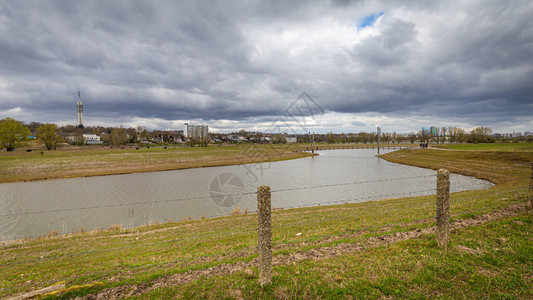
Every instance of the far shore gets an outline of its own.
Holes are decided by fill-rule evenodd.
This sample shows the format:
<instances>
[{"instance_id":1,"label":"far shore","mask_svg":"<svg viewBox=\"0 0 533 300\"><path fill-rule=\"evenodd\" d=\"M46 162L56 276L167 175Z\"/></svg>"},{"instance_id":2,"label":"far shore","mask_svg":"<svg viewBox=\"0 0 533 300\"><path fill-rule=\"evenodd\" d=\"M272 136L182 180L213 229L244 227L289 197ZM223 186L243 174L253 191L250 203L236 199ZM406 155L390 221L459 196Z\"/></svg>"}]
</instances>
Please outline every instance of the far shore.
<instances>
[{"instance_id":1,"label":"far shore","mask_svg":"<svg viewBox=\"0 0 533 300\"><path fill-rule=\"evenodd\" d=\"M311 144L246 144L200 147L166 146L162 145L137 147L133 146L116 147L102 146L63 146L55 150L46 151L40 144L35 143L24 148L20 148L13 152L0 151L0 183L36 181L45 180L139 173L178 170L196 168L223 166L279 161L295 159L317 155L310 152ZM314 144L314 148L319 150L334 149L376 148L377 144ZM406 147L406 145L386 144L381 147Z\"/></svg>"},{"instance_id":2,"label":"far shore","mask_svg":"<svg viewBox=\"0 0 533 300\"><path fill-rule=\"evenodd\" d=\"M31 142L30 144L13 152L0 151L0 183L35 181L57 179L113 175L178 170L197 168L236 165L254 163L271 162L295 159L317 155L310 152L311 148L310 144L299 143L291 144L250 144L210 145L206 147L189 147L169 145L154 145L138 147L134 145L129 145L122 147L98 146L78 146L62 145L56 150L47 151L39 142ZM533 143L502 143L498 144L431 144L432 149L451 150L484 151L489 150L504 152L530 152L533 148ZM331 144L315 143L314 148L319 150L340 149L359 149L364 148L375 149L378 144ZM419 144L382 144L382 148L405 147L418 150Z\"/></svg>"},{"instance_id":3,"label":"far shore","mask_svg":"<svg viewBox=\"0 0 533 300\"><path fill-rule=\"evenodd\" d=\"M311 156L314 154L295 150L293 146L283 148L277 145L256 145L248 147L244 145L231 145L222 147L215 146L203 147L145 147L138 149L134 147L65 147L49 151L33 148L31 152L26 152L26 149L18 149L14 152L0 152L0 183L32 181L55 179L112 175L164 171L254 163L287 160Z\"/></svg>"}]
</instances>

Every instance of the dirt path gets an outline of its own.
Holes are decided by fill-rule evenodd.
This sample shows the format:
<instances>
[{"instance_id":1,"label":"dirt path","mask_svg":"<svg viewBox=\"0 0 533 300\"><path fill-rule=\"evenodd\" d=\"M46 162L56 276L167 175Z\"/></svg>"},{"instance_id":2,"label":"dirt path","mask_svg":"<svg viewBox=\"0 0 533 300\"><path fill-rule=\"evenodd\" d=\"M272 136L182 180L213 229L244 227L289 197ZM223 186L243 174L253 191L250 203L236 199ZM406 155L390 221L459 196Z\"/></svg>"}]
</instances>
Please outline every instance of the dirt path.
<instances>
[{"instance_id":1,"label":"dirt path","mask_svg":"<svg viewBox=\"0 0 533 300\"><path fill-rule=\"evenodd\" d=\"M159 288L179 285L188 283L206 276L219 276L231 274L238 272L244 272L250 276L256 276L250 268L257 265L257 258L249 262L239 262L232 264L226 264L199 270L193 270L183 273L157 279L153 281L150 285L146 283L135 285L127 285L106 289L95 294L88 295L82 298L76 299L113 299L140 295ZM325 259L352 252L364 250L411 239L419 238L422 235L434 232L434 227L419 229L374 237L371 237L363 243L359 242L349 244L345 243L330 247L322 247L305 251L301 251L285 255L277 255L273 257L273 266L285 265L304 260L313 259ZM527 202L509 206L487 214L481 215L471 219L465 219L456 221L451 224L451 230L463 229L469 226L478 226L491 221L516 216L526 211ZM306 244L317 244L326 242L333 239L362 235L364 231L332 237L328 237L318 241L300 243L300 247ZM387 226L382 229L385 231Z\"/></svg>"}]
</instances>

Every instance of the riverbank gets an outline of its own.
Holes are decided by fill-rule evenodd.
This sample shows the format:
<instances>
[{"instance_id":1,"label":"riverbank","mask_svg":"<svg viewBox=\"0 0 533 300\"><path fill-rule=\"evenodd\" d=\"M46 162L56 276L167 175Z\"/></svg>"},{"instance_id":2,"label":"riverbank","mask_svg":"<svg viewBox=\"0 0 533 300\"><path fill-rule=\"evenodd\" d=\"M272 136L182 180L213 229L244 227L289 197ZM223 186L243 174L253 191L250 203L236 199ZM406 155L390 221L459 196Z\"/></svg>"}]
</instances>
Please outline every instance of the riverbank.
<instances>
[{"instance_id":1,"label":"riverbank","mask_svg":"<svg viewBox=\"0 0 533 300\"><path fill-rule=\"evenodd\" d=\"M443 151L429 149L391 152L383 156L387 160L434 169L445 167L457 172L493 181L497 185L490 189L456 193L451 195L452 230L450 246L447 251L439 249L434 241L434 196L412 197L350 204L272 211L274 276L272 285L265 288L258 286L255 249L257 241L256 225L257 215L251 214L159 224L131 229L114 228L101 232L89 232L67 236L20 241L2 246L0 253L0 297L19 294L65 282L65 287L59 287L61 297L68 298L79 296L90 299L94 293L110 298L136 297L145 298L370 298L432 298L436 297L491 298L532 298L533 239L531 235L531 219L526 210L532 153L519 153Z\"/></svg>"},{"instance_id":2,"label":"riverbank","mask_svg":"<svg viewBox=\"0 0 533 300\"><path fill-rule=\"evenodd\" d=\"M20 151L11 153L1 152L0 157L0 182L33 181L39 180L123 174L185 169L193 168L232 165L261 162L287 160L310 156L310 153L292 151L294 146L284 147L280 145L234 145L220 147L215 146L205 147L195 147L141 148L137 150L133 148L88 147L56 150L39 152L35 151L29 152Z\"/></svg>"},{"instance_id":3,"label":"riverbank","mask_svg":"<svg viewBox=\"0 0 533 300\"><path fill-rule=\"evenodd\" d=\"M486 151L509 152L533 152L533 143L529 142L522 142L518 143L494 143L466 144L431 144L431 147L435 148L446 149L458 150L471 151Z\"/></svg>"},{"instance_id":4,"label":"riverbank","mask_svg":"<svg viewBox=\"0 0 533 300\"><path fill-rule=\"evenodd\" d=\"M14 152L0 152L0 182L35 181L39 180L123 174L174 170L205 167L222 166L288 160L311 156L314 154L304 151L309 148L309 144L240 144L234 145L199 147L157 147L135 149L135 147L113 148L98 146L76 147L68 147L50 151L35 151L27 152L24 148ZM329 144L314 144L321 149L325 147L338 149L360 147L372 148L377 145ZM398 145L383 145L386 147Z\"/></svg>"}]
</instances>

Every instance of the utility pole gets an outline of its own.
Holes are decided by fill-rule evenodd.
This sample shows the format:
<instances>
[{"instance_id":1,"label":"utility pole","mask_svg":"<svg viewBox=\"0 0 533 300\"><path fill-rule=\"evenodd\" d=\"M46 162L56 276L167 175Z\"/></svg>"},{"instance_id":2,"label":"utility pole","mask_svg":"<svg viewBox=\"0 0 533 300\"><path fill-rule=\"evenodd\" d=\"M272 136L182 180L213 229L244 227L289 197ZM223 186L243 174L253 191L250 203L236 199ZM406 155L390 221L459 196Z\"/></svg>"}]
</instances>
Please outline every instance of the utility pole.
<instances>
[{"instance_id":1,"label":"utility pole","mask_svg":"<svg viewBox=\"0 0 533 300\"><path fill-rule=\"evenodd\" d=\"M311 148L313 155L314 153L314 147L313 149L314 145L313 147L314 137L314 131L313 133L310 140L311 144ZM309 134L311 134L310 131Z\"/></svg>"},{"instance_id":2,"label":"utility pole","mask_svg":"<svg viewBox=\"0 0 533 300\"><path fill-rule=\"evenodd\" d=\"M379 156L380 153L380 138L381 128L379 127L377 127L377 152Z\"/></svg>"}]
</instances>

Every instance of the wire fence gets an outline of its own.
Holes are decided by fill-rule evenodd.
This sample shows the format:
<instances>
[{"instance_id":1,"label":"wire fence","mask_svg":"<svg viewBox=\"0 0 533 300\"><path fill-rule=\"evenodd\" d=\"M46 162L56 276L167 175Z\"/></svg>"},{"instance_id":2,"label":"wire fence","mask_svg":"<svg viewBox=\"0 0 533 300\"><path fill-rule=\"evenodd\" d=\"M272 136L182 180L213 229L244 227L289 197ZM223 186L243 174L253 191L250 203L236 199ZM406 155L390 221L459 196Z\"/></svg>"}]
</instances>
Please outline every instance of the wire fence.
<instances>
[{"instance_id":1,"label":"wire fence","mask_svg":"<svg viewBox=\"0 0 533 300\"><path fill-rule=\"evenodd\" d=\"M17 211L0 214L0 217L15 217L32 216L42 214L80 212L92 210L96 211L104 209L125 207L134 209L133 208L139 205L151 205L167 203L175 203L189 201L214 200L212 195L207 196L202 196L188 197L160 200L129 202L125 203L98 205L79 207L73 207L27 211ZM332 184L327 184L308 186L303 186L292 188L284 188L272 191L278 193L303 190L313 190L327 188L332 188L353 185L380 183L385 183L394 181L418 179L423 178L430 178L436 176L432 174L431 175L413 176L398 178L389 178L377 180L356 181ZM370 196L342 200L328 201L317 201L303 205L284 205L284 208L289 208L304 207L320 205L328 205L337 203L359 201L364 201L389 197L407 195L410 193L417 196L421 193L428 193L432 190L426 190L422 191L415 191L390 194L383 193L370 195ZM61 234L58 230L50 229L45 233L21 236L17 238L34 238L56 236L65 236L70 234L63 226L63 230ZM146 220L140 224L134 224L131 217L130 225L120 224L120 229L132 229L144 225L149 225L154 223L146 223ZM202 218L213 218L227 216L229 212L218 213L220 214L203 215ZM239 196L256 195L257 191L239 191ZM109 227L94 227L93 231L102 231ZM256 212L256 210L251 209L247 209L248 212ZM76 233L79 231L72 228L72 233ZM219 198L224 196L215 196Z\"/></svg>"},{"instance_id":2,"label":"wire fence","mask_svg":"<svg viewBox=\"0 0 533 300\"><path fill-rule=\"evenodd\" d=\"M134 207L138 205L149 205L165 203L175 203L185 201L193 201L213 199L212 195L208 196L203 196L189 197L161 200L134 202L114 204L86 206L87 207L75 207L55 209L49 209L24 212L15 212L0 214L0 217L12 217L65 212L106 209L120 207ZM421 190L395 193L386 193L372 194L368 196L327 201L322 200L317 202L298 205L284 205L284 209L337 204L341 203L358 202L404 196L419 196L434 192L434 188ZM395 181L429 178L435 178L434 174L429 175L413 176L398 178L393 178L374 180L358 181L332 184L328 184L277 189L271 192L278 193L293 191L310 190L339 187L353 185L384 183ZM30 236L26 236L23 238L36 238L44 236L52 236L69 235L69 232L65 232L63 227L62 235L58 232L51 234L53 230L45 234L37 234ZM125 230L139 227L146 224L128 225L121 224L120 228ZM203 216L203 218L214 218L229 215L226 213L222 213ZM239 195L256 195L257 191L243 191ZM479 188L479 186L475 185L462 184L462 188ZM95 228L94 231L101 231L107 228ZM257 212L257 210L250 209L246 212ZM72 233L76 233L74 229Z\"/></svg>"},{"instance_id":3,"label":"wire fence","mask_svg":"<svg viewBox=\"0 0 533 300\"><path fill-rule=\"evenodd\" d=\"M342 145L324 145L309 147L293 150L295 152L303 152L316 151L337 150L357 149L366 150L374 150L378 148L378 144L344 144ZM385 146L381 145L378 149L385 150L396 150L409 149L409 147L403 146Z\"/></svg>"},{"instance_id":4,"label":"wire fence","mask_svg":"<svg viewBox=\"0 0 533 300\"><path fill-rule=\"evenodd\" d=\"M179 242L184 242L193 240L225 236L253 232L257 231L257 227L247 228L247 229L214 233L185 237L156 242L142 243L132 245L99 249L95 250L72 253L64 255L55 256L5 263L0 263L0 267L3 266L14 265L41 261L79 256L97 253L123 250L143 247L160 245ZM307 224L351 218L368 215L374 215L377 213L373 211L372 212L356 213L333 217L325 217L318 219L304 221L290 222L273 225L272 227L288 227ZM366 200L366 198L352 198L335 201L326 202L325 205L329 205L341 203L349 203L354 200ZM515 192L523 191L521 188L497 193L492 193L491 196L498 196ZM399 211L400 209L396 208L380 210L381 213ZM454 198L454 202L459 202L473 199L470 197L468 198ZM427 207L435 204L431 202L426 202L419 205L418 207ZM409 193L394 193L387 196L396 196L400 195L404 196ZM310 206L294 206L286 209L308 207ZM396 200L394 204L387 204L390 205L397 205L403 203ZM485 209L477 209L475 210L469 210L468 212L482 211ZM435 191L434 190L422 190L417 192ZM403 209L412 209L415 207L411 206ZM314 210L315 213L320 211L318 210ZM405 203L409 201L404 201ZM464 212L456 212L460 213Z\"/></svg>"},{"instance_id":5,"label":"wire fence","mask_svg":"<svg viewBox=\"0 0 533 300\"><path fill-rule=\"evenodd\" d=\"M84 210L111 208L150 204L167 203L208 199L212 199L213 196L209 195L210 196L202 196L178 198L173 199L159 200L135 202L124 203L94 206L76 207L44 210L25 212L17 212L0 214L1 217L14 216L18 216L38 214L61 212L68 212ZM433 175L426 175L397 178L382 179L378 180L362 181L348 182L344 183L330 184L307 186L274 190L271 192L280 192L315 189L334 187L353 185L395 181L433 177L436 175L432 174ZM257 195L257 191L244 191L239 195Z\"/></svg>"},{"instance_id":6,"label":"wire fence","mask_svg":"<svg viewBox=\"0 0 533 300\"><path fill-rule=\"evenodd\" d=\"M390 203L378 203L372 206L370 211L362 211L366 206L348 208L356 212L333 216L326 216L290 222L278 221L275 217L272 228L278 230L289 227L305 228L314 223L319 223L370 216L396 215L399 219L406 220L397 222L378 224L374 226L349 229L340 229L328 234L318 234L295 238L289 241L276 241L271 245L278 248L286 246L297 245L305 241L313 241L335 237L339 238L359 232L370 232L387 228L383 233L390 232L393 227L421 222L432 227L435 219L434 212L431 208L435 203L424 201L417 203L409 199L403 199ZM248 253L248 256L254 256L257 250L257 245L238 244L238 247L231 250L175 259L163 262L148 263L127 267L113 268L109 270L81 274L52 280L24 283L15 286L0 288L1 292L21 291L34 287L83 279L101 279L111 275L123 272L163 266L181 262L192 262L201 263L201 259L214 258L221 264L235 253ZM90 259L91 255L106 252L118 252L138 248L169 244L189 242L195 240L210 240L235 235L242 237L243 234L253 236L258 229L257 225L241 229L222 232L208 232L204 234L186 236L173 239L97 249L45 257L0 263L0 268L8 268L16 265L37 264L52 260L60 260L81 257ZM208 197L190 197L175 199L133 203L46 210L5 214L0 216L13 216L32 215L45 213L66 212L77 210L98 209L139 204L165 203L203 199ZM340 183L272 190L271 193L278 193L327 188L351 185L384 183L393 181L412 180L430 177L435 177L435 173L430 175ZM380 195L381 198L407 197L414 195L426 194L430 193L434 195L436 188ZM331 205L366 201L376 196L368 196L321 202L320 205ZM512 189L490 193L491 198L518 193L522 194L523 189ZM491 208L479 208L454 211L452 216L484 212ZM461 203L486 197L484 194L466 197L453 197L452 203ZM413 209L423 209L426 216L419 218L409 218L408 215L401 214L402 211L413 211ZM285 207L285 209L293 208L308 207L309 204ZM257 195L257 192L248 191L246 195ZM316 214L321 213L321 209L312 210ZM195 271L202 268L194 267ZM404 207L403 204L411 204ZM384 208L389 205L393 207Z\"/></svg>"}]
</instances>

